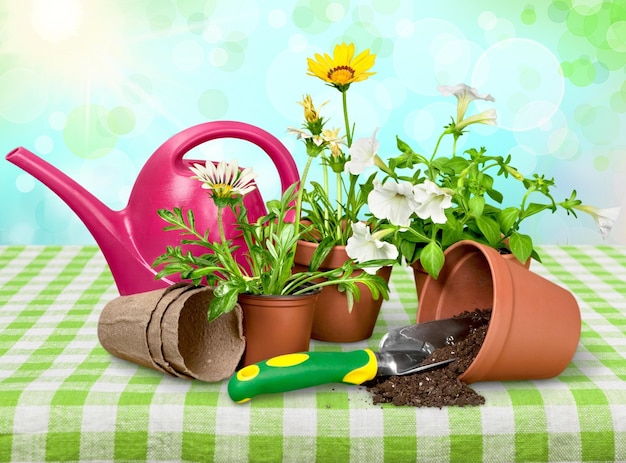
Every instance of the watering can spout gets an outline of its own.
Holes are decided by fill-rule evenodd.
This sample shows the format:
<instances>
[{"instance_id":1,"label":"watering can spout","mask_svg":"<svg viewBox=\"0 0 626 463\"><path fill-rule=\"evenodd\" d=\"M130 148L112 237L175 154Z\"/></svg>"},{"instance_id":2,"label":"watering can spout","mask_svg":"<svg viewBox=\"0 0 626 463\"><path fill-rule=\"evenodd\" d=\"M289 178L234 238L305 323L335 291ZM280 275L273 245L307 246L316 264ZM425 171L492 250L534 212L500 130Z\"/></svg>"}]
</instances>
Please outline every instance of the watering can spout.
<instances>
[{"instance_id":1,"label":"watering can spout","mask_svg":"<svg viewBox=\"0 0 626 463\"><path fill-rule=\"evenodd\" d=\"M123 237L130 236L125 230L124 211L113 211L87 190L71 178L49 163L23 147L18 147L7 154L6 159L43 183L73 210L89 231L100 248L113 272L118 268L124 268L128 271L133 268L145 273L146 265L141 258L132 244L123 242ZM119 292L123 294L128 292L117 280Z\"/></svg>"}]
</instances>

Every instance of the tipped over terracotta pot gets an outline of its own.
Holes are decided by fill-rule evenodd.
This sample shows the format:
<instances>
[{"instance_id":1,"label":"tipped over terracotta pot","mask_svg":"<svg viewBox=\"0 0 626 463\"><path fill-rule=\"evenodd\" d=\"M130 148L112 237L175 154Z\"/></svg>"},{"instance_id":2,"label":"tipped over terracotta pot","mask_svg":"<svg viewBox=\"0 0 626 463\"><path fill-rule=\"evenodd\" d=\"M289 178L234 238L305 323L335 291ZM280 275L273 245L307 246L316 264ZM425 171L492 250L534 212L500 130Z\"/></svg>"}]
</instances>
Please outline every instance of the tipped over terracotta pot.
<instances>
[{"instance_id":1,"label":"tipped over terracotta pot","mask_svg":"<svg viewBox=\"0 0 626 463\"><path fill-rule=\"evenodd\" d=\"M451 317L466 311L492 308L492 314L485 340L475 360L459 378L463 382L542 379L554 377L561 373L573 358L579 342L581 327L581 318L578 303L569 291L531 271L524 266L510 259L504 259L494 248L472 241L460 241L446 249L444 266L437 279L427 276L419 302L417 323Z\"/></svg>"}]
</instances>

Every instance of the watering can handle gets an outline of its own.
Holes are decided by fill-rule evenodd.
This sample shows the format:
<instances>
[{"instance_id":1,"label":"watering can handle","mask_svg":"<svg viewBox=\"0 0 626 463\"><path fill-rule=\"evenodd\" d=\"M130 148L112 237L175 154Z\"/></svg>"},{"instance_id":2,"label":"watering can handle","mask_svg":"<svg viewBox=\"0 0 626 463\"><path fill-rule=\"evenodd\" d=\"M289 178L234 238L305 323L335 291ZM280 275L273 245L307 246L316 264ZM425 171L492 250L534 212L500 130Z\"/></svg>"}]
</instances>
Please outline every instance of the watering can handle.
<instances>
[{"instance_id":1,"label":"watering can handle","mask_svg":"<svg viewBox=\"0 0 626 463\"><path fill-rule=\"evenodd\" d=\"M280 177L283 192L291 185L300 180L297 166L291 154L279 140L268 132L253 125L236 121L211 121L190 127L180 132L169 139L152 156L157 158L159 163L166 161L161 157L167 157L175 172L185 176L189 176L189 169L183 162L183 156L191 149L210 140L226 138L235 138L251 142L261 148L272 160Z\"/></svg>"}]
</instances>

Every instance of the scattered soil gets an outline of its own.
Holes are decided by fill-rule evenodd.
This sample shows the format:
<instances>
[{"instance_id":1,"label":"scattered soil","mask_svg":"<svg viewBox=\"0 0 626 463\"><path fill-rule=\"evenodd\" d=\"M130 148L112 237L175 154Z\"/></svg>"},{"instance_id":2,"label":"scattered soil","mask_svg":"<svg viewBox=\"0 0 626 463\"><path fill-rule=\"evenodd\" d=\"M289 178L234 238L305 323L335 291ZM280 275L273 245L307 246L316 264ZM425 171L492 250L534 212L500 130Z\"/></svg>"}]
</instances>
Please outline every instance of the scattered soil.
<instances>
[{"instance_id":1,"label":"scattered soil","mask_svg":"<svg viewBox=\"0 0 626 463\"><path fill-rule=\"evenodd\" d=\"M433 407L456 406L472 406L485 404L485 398L457 378L470 366L480 349L485 338L491 314L491 309L469 312L464 312L456 317L462 318L473 318L476 324L468 337L453 344L436 349L422 364L428 364L452 358L458 359L442 367L409 375L374 379L364 384L372 396L374 404L390 403L397 406Z\"/></svg>"}]
</instances>

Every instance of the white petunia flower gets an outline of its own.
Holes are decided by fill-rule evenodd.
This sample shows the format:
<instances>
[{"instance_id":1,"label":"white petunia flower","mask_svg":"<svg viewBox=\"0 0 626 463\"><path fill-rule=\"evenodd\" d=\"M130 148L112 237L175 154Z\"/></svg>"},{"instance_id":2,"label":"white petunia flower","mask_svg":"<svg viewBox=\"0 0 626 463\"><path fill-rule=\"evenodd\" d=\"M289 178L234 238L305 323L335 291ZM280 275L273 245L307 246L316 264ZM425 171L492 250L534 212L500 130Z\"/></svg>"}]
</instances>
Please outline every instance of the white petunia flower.
<instances>
[{"instance_id":1,"label":"white petunia flower","mask_svg":"<svg viewBox=\"0 0 626 463\"><path fill-rule=\"evenodd\" d=\"M355 175L361 174L366 168L374 165L375 158L379 147L379 143L376 137L378 131L377 127L370 138L360 138L354 141L349 150L350 160L345 165L345 171Z\"/></svg>"},{"instance_id":2,"label":"white petunia flower","mask_svg":"<svg viewBox=\"0 0 626 463\"><path fill-rule=\"evenodd\" d=\"M374 189L368 194L368 206L371 213L376 217L380 219L387 219L393 224L398 226L407 227L410 225L410 217L418 206L414 198L413 187L411 183L404 181L397 183L391 180L382 185L376 178L373 183Z\"/></svg>"},{"instance_id":3,"label":"white petunia flower","mask_svg":"<svg viewBox=\"0 0 626 463\"><path fill-rule=\"evenodd\" d=\"M586 205L573 206L573 207L591 215L593 218L603 239L606 238L613 227L615 222L616 221L620 211L620 207L602 209Z\"/></svg>"},{"instance_id":4,"label":"white petunia flower","mask_svg":"<svg viewBox=\"0 0 626 463\"><path fill-rule=\"evenodd\" d=\"M430 218L434 223L442 224L446 222L445 209L452 205L452 197L443 189L430 180L425 180L424 182L413 187L414 196L417 206L414 211L422 219L426 219Z\"/></svg>"},{"instance_id":5,"label":"white petunia flower","mask_svg":"<svg viewBox=\"0 0 626 463\"><path fill-rule=\"evenodd\" d=\"M456 123L458 124L462 121L464 117L470 102L475 100L494 101L496 100L489 94L479 94L476 89L463 83L458 84L453 86L443 85L437 87L440 93L444 96L450 96L454 95L458 100L457 111L457 118Z\"/></svg>"},{"instance_id":6,"label":"white petunia flower","mask_svg":"<svg viewBox=\"0 0 626 463\"><path fill-rule=\"evenodd\" d=\"M471 124L476 123L480 123L495 126L497 117L496 110L492 108L475 115L469 117L456 124L455 128L458 130L461 130L465 127Z\"/></svg>"},{"instance_id":7,"label":"white petunia flower","mask_svg":"<svg viewBox=\"0 0 626 463\"><path fill-rule=\"evenodd\" d=\"M398 255L398 251L396 247L389 243L380 240L371 234L369 227L364 223L358 222L352 224L352 236L347 240L346 251L349 257L353 259L358 263L363 263L371 260L386 259L396 259ZM366 267L364 270L374 275L380 267Z\"/></svg>"}]
</instances>

